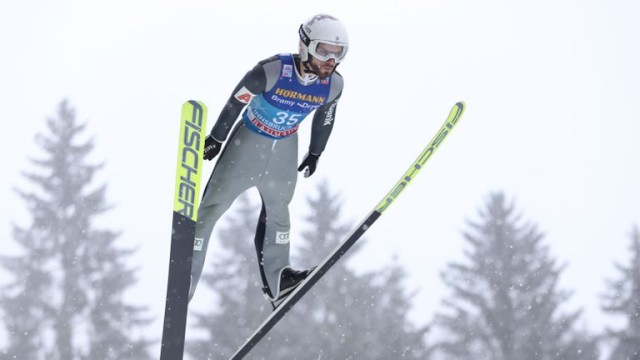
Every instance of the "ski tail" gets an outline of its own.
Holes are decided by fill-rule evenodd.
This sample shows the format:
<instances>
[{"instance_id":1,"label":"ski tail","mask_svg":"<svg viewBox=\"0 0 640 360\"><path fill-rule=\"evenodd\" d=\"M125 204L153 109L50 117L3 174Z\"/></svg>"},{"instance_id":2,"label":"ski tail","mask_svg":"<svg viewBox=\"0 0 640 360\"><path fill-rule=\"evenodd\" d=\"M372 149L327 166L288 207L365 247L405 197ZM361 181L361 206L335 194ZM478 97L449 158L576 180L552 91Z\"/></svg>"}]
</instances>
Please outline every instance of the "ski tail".
<instances>
[{"instance_id":1,"label":"ski tail","mask_svg":"<svg viewBox=\"0 0 640 360\"><path fill-rule=\"evenodd\" d=\"M381 216L424 166L438 147L456 125L464 112L466 106L464 102L458 102L453 107L443 125L433 138L406 172L383 199L349 235L346 240L340 243L323 261L269 316L232 356L230 360L241 360L284 316L320 279L355 243Z\"/></svg>"},{"instance_id":2,"label":"ski tail","mask_svg":"<svg viewBox=\"0 0 640 360\"><path fill-rule=\"evenodd\" d=\"M200 197L200 182L203 169L203 153L207 113L207 107L201 102L192 100L183 104L182 108L175 185L169 270L160 360L179 360L183 359L190 282L191 266L197 216Z\"/></svg>"}]
</instances>

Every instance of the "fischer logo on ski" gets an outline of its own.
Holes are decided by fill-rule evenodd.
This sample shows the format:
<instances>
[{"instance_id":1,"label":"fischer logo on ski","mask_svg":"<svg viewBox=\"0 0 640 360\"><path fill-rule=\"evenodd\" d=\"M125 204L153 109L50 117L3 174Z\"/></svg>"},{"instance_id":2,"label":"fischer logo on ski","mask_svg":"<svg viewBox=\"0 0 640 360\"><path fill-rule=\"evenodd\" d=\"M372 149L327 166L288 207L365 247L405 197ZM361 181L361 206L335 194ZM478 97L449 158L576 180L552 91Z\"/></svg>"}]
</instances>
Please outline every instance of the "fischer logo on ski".
<instances>
[{"instance_id":1,"label":"fischer logo on ski","mask_svg":"<svg viewBox=\"0 0 640 360\"><path fill-rule=\"evenodd\" d=\"M174 210L190 219L195 221L197 217L197 200L199 196L199 189L202 166L202 145L204 137L204 126L203 121L207 121L204 117L204 106L196 102L189 102L183 107L180 137L179 163L177 170Z\"/></svg>"},{"instance_id":2,"label":"fischer logo on ski","mask_svg":"<svg viewBox=\"0 0 640 360\"><path fill-rule=\"evenodd\" d=\"M160 360L179 360L183 359L190 281L191 264L195 238L195 232L200 192L200 182L203 165L203 152L206 124L207 108L201 101L187 101L182 107L174 198L170 258L167 291Z\"/></svg>"}]
</instances>

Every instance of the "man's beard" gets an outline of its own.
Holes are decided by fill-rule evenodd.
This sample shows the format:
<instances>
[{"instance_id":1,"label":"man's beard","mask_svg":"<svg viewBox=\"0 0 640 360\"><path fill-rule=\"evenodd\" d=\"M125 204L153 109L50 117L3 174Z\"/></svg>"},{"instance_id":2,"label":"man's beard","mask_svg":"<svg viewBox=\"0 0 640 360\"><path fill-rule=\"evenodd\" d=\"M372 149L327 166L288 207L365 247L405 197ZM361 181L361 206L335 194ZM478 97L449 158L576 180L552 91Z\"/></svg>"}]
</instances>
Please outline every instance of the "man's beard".
<instances>
[{"instance_id":1,"label":"man's beard","mask_svg":"<svg viewBox=\"0 0 640 360\"><path fill-rule=\"evenodd\" d=\"M310 61L310 66L313 71L319 78L319 79L324 80L330 77L333 73L335 69L335 66L331 71L327 72L323 72L319 66L311 62Z\"/></svg>"}]
</instances>

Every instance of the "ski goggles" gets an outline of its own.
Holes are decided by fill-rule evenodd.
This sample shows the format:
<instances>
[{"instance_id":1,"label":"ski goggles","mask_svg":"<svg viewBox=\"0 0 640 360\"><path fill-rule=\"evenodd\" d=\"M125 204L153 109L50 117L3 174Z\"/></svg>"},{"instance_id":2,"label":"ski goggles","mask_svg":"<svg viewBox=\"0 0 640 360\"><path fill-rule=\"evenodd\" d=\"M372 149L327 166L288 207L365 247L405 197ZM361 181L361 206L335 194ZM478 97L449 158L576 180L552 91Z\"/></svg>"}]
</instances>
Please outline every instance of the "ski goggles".
<instances>
[{"instance_id":1,"label":"ski goggles","mask_svg":"<svg viewBox=\"0 0 640 360\"><path fill-rule=\"evenodd\" d=\"M341 45L333 44L316 40L311 40L308 47L309 54L321 61L327 61L333 58L337 64L344 59L347 51L347 47Z\"/></svg>"}]
</instances>

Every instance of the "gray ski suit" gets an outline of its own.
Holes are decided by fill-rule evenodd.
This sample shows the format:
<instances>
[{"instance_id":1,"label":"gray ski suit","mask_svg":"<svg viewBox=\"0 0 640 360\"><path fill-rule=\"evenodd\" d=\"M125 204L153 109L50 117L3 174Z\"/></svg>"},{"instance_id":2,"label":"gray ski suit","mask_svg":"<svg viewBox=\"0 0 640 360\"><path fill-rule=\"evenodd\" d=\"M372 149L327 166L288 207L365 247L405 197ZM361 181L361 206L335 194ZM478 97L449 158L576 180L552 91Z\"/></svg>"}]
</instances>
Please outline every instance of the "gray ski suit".
<instances>
[{"instance_id":1,"label":"gray ski suit","mask_svg":"<svg viewBox=\"0 0 640 360\"><path fill-rule=\"evenodd\" d=\"M211 136L221 143L231 134L219 157L206 187L198 213L191 277L190 299L194 293L202 272L210 236L217 221L239 195L250 188L257 187L262 200L262 208L255 235L255 246L265 294L272 299L278 298L281 271L290 265L289 257L290 249L289 237L290 225L289 204L293 196L297 178L298 137L296 132L301 121L314 110L309 153L319 156L324 150L333 126L337 102L341 95L343 86L342 76L336 72L324 80L316 79L312 84L302 84L295 66L299 60L298 55L280 54L259 62L238 84L212 129ZM243 109L241 120L235 123ZM243 241L246 239L232 239L229 241Z\"/></svg>"}]
</instances>

